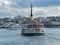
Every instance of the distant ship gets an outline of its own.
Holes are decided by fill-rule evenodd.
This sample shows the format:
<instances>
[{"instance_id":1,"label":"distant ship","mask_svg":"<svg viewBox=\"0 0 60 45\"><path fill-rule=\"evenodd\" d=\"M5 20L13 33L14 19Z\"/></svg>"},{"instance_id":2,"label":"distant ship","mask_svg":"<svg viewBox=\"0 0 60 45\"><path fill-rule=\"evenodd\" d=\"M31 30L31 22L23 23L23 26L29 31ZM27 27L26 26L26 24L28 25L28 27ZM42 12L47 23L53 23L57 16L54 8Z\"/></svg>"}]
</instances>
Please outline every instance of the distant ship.
<instances>
[{"instance_id":1,"label":"distant ship","mask_svg":"<svg viewBox=\"0 0 60 45\"><path fill-rule=\"evenodd\" d=\"M22 22L24 23L22 27L22 32L21 30L22 35L29 36L37 36L44 35L44 30L43 32L44 24L40 23L40 20L37 18L33 18L32 9L32 3L31 5L31 13L30 17L28 17Z\"/></svg>"}]
</instances>

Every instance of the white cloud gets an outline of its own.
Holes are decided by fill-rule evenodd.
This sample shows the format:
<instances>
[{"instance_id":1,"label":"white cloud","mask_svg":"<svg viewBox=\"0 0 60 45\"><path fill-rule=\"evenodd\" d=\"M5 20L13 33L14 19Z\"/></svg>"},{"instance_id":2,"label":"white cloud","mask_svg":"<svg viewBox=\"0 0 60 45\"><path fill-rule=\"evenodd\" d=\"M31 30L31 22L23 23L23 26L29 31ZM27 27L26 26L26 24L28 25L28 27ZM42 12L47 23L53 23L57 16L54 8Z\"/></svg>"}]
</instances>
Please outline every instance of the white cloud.
<instances>
[{"instance_id":1,"label":"white cloud","mask_svg":"<svg viewBox=\"0 0 60 45\"><path fill-rule=\"evenodd\" d=\"M47 7L42 7L36 8L38 7L34 8L34 11L33 11L36 16L38 15L39 16L44 16L42 17L46 16L44 17L49 16L60 16L60 6L51 6Z\"/></svg>"},{"instance_id":2,"label":"white cloud","mask_svg":"<svg viewBox=\"0 0 60 45\"><path fill-rule=\"evenodd\" d=\"M7 0L0 0L0 6L9 6L12 2Z\"/></svg>"},{"instance_id":3,"label":"white cloud","mask_svg":"<svg viewBox=\"0 0 60 45\"><path fill-rule=\"evenodd\" d=\"M47 3L44 3L44 2L46 2L45 0L41 0L41 1L40 0L37 0L35 1L35 0L28 1L28 0L25 1L25 0L0 0L0 17L14 17L14 16L21 15L21 16L26 16L26 17L30 15L30 7L26 7L24 8L24 6L26 6L27 5L28 6L29 4L27 4L33 2L33 4L34 6L38 6L38 7L33 7L33 15L34 15L34 17L38 17L41 16L41 17L47 17L47 16L60 16L60 6L45 6L45 7L43 6L43 7L40 7L41 6L40 3L43 5L43 2L44 4L47 5ZM47 2L51 2L52 0L51 1L49 0ZM3 15L1 13L3 13ZM39 1L40 1L40 2ZM59 2L59 1L58 2ZM22 3L23 3L23 4ZM51 4L51 3L50 4ZM35 5L34 4L35 4ZM39 5L39 6L38 5Z\"/></svg>"},{"instance_id":4,"label":"white cloud","mask_svg":"<svg viewBox=\"0 0 60 45\"><path fill-rule=\"evenodd\" d=\"M60 16L60 6L51 6L47 7L33 7L33 13L34 17L39 17L39 16L43 17L52 16ZM0 7L0 12L3 12L4 14L4 12L8 14L9 15L4 15L5 18L6 16L9 17L7 16L13 17L18 15L25 16L26 16L26 17L30 15L30 7L28 8L16 8L9 6L4 6L3 8L3 5L1 9ZM2 17L1 13L0 16L1 17Z\"/></svg>"}]
</instances>

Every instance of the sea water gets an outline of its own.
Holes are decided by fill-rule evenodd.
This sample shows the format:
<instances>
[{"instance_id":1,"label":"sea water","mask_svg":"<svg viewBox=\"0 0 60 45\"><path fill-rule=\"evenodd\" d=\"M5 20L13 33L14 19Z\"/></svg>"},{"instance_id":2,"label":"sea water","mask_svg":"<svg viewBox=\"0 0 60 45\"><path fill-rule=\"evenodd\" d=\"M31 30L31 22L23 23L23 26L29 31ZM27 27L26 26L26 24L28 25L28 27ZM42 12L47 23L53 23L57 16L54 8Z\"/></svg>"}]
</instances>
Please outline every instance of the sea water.
<instances>
[{"instance_id":1,"label":"sea water","mask_svg":"<svg viewBox=\"0 0 60 45\"><path fill-rule=\"evenodd\" d=\"M45 36L25 36L21 35L21 29L12 30L10 29L1 29L0 27L0 45L60 45L60 28L44 28Z\"/></svg>"}]
</instances>

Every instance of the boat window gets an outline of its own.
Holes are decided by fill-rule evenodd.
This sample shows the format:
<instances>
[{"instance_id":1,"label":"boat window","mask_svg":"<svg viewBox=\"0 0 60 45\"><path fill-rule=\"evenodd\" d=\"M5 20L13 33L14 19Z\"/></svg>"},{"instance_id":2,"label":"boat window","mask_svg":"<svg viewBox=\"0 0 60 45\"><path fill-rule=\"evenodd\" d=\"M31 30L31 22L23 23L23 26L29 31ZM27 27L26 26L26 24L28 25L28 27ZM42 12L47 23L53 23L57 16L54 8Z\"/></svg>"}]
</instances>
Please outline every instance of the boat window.
<instances>
[{"instance_id":1,"label":"boat window","mask_svg":"<svg viewBox=\"0 0 60 45\"><path fill-rule=\"evenodd\" d=\"M40 26L44 26L42 25L37 25Z\"/></svg>"},{"instance_id":2,"label":"boat window","mask_svg":"<svg viewBox=\"0 0 60 45\"><path fill-rule=\"evenodd\" d=\"M40 29L36 29L36 31L40 31Z\"/></svg>"},{"instance_id":3,"label":"boat window","mask_svg":"<svg viewBox=\"0 0 60 45\"><path fill-rule=\"evenodd\" d=\"M33 25L29 25L27 26L31 26Z\"/></svg>"},{"instance_id":4,"label":"boat window","mask_svg":"<svg viewBox=\"0 0 60 45\"><path fill-rule=\"evenodd\" d=\"M27 25L30 27L32 27L32 25Z\"/></svg>"},{"instance_id":5,"label":"boat window","mask_svg":"<svg viewBox=\"0 0 60 45\"><path fill-rule=\"evenodd\" d=\"M33 28L38 28L44 25L28 25L28 27Z\"/></svg>"},{"instance_id":6,"label":"boat window","mask_svg":"<svg viewBox=\"0 0 60 45\"><path fill-rule=\"evenodd\" d=\"M34 28L38 27L36 26L38 25L33 25Z\"/></svg>"}]
</instances>

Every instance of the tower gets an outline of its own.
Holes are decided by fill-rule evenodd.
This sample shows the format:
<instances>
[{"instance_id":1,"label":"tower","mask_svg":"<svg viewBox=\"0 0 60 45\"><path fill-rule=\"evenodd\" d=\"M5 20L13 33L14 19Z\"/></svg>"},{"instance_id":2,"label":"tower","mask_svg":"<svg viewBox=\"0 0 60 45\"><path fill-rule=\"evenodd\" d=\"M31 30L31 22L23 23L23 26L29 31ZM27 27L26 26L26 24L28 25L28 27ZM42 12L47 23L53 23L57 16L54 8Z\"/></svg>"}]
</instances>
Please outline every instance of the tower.
<instances>
[{"instance_id":1,"label":"tower","mask_svg":"<svg viewBox=\"0 0 60 45\"><path fill-rule=\"evenodd\" d=\"M31 13L30 17L33 17L32 10L32 2L31 4Z\"/></svg>"}]
</instances>

